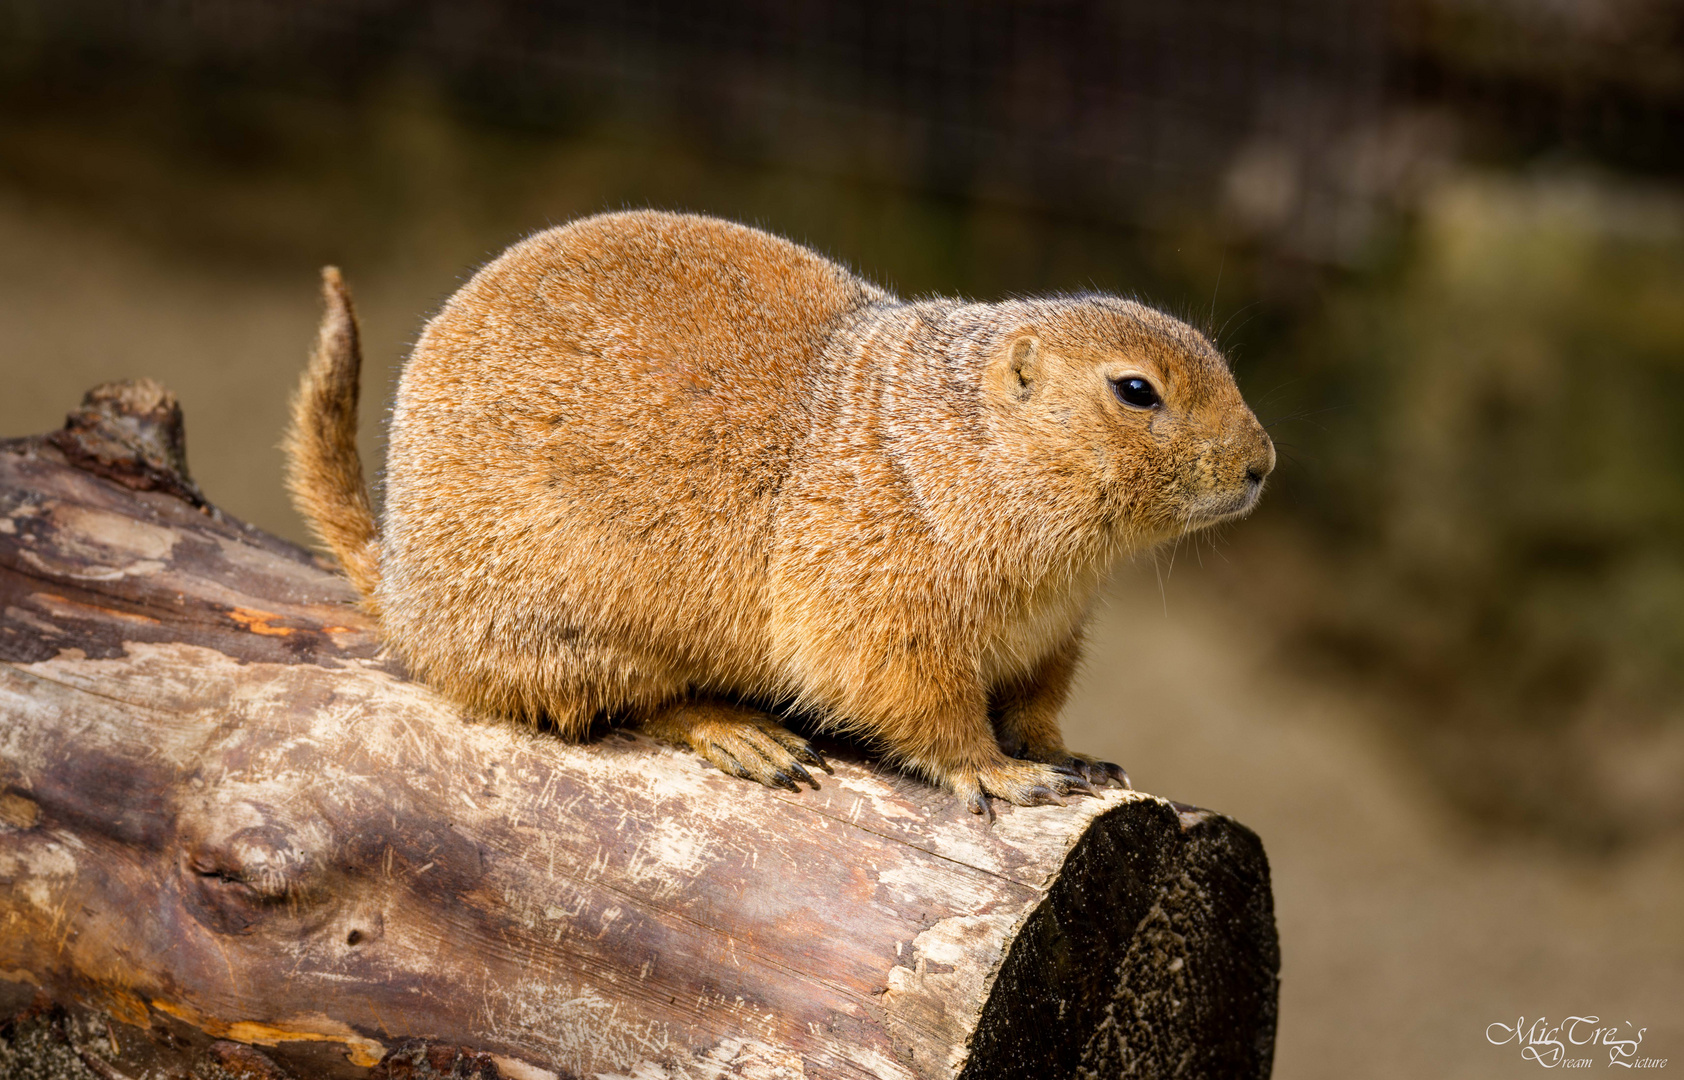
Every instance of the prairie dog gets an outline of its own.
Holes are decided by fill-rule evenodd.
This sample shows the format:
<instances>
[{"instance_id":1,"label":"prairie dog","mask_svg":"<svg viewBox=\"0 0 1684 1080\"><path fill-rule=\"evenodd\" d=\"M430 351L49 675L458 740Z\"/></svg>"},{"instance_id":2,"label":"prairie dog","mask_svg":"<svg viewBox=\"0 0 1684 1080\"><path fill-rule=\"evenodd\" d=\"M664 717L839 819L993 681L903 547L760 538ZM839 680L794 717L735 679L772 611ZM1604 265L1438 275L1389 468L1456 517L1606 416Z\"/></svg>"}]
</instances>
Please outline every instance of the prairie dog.
<instances>
[{"instance_id":1,"label":"prairie dog","mask_svg":"<svg viewBox=\"0 0 1684 1080\"><path fill-rule=\"evenodd\" d=\"M808 249L752 228L704 216L627 211L581 219L517 243L478 272L428 324L403 369L391 421L383 517L374 516L354 446L359 360L354 313L336 270L324 270L327 313L288 430L288 486L300 510L378 616L387 640L417 676L471 710L545 725L578 739L603 715L685 745L731 774L794 790L823 759L759 708L793 707L877 744L891 760L959 794L980 814L993 796L1026 806L1127 778L1119 767L1065 749L1056 719L1080 656L1083 621L1114 558L1252 509L1276 460L1271 441L1241 397L1222 354L1188 325L1134 302L1100 294L977 304L954 299L902 300Z\"/></svg>"}]
</instances>

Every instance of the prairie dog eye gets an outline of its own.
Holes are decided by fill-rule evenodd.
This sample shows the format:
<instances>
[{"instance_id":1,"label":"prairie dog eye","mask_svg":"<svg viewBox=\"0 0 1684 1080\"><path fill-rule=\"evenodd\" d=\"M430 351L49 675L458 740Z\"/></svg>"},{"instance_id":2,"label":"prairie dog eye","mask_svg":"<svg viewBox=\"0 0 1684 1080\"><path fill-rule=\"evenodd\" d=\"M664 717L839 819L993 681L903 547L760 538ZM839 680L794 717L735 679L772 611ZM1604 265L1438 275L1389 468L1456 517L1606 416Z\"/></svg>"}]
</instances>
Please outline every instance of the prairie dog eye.
<instances>
[{"instance_id":1,"label":"prairie dog eye","mask_svg":"<svg viewBox=\"0 0 1684 1080\"><path fill-rule=\"evenodd\" d=\"M1137 376L1128 376L1113 381L1113 388L1119 399L1128 406L1144 409L1155 408L1161 404L1161 400L1156 390L1148 380Z\"/></svg>"}]
</instances>

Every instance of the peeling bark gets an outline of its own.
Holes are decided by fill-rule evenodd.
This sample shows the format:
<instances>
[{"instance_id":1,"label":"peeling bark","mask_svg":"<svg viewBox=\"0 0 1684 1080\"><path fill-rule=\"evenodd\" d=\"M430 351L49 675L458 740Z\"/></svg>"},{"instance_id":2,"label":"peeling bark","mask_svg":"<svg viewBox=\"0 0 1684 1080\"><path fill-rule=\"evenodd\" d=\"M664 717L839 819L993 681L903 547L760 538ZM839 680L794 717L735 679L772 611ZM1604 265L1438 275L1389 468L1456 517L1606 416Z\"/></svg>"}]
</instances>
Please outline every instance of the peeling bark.
<instances>
[{"instance_id":1,"label":"peeling bark","mask_svg":"<svg viewBox=\"0 0 1684 1080\"><path fill-rule=\"evenodd\" d=\"M1255 836L1229 818L1122 791L1063 807L1004 808L991 828L950 797L829 744L838 773L802 795L754 787L641 737L614 732L584 746L463 716L380 655L378 633L343 581L301 550L216 512L186 477L178 408L166 390L146 383L99 387L59 434L0 443L0 1017L0 1073L33 1060L88 1077L674 1078L1267 1076L1272 1053L1277 955L1265 856Z\"/></svg>"}]
</instances>

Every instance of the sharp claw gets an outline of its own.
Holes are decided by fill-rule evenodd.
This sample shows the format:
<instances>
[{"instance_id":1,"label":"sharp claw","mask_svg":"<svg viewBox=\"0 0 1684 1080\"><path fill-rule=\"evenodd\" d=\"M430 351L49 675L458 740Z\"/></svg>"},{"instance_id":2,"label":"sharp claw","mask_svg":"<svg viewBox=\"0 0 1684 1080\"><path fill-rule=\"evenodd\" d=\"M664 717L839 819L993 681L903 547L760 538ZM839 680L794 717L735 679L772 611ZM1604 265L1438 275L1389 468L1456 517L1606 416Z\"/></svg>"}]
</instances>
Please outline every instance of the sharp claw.
<instances>
[{"instance_id":1,"label":"sharp claw","mask_svg":"<svg viewBox=\"0 0 1684 1080\"><path fill-rule=\"evenodd\" d=\"M1120 766L1110 763L1104 763L1112 778L1125 790L1133 790L1131 781L1126 770Z\"/></svg>"},{"instance_id":2,"label":"sharp claw","mask_svg":"<svg viewBox=\"0 0 1684 1080\"><path fill-rule=\"evenodd\" d=\"M760 782L760 778L752 772L733 754L722 747L716 745L713 749L717 757L708 757L723 772L741 779Z\"/></svg>"},{"instance_id":3,"label":"sharp claw","mask_svg":"<svg viewBox=\"0 0 1684 1080\"><path fill-rule=\"evenodd\" d=\"M834 770L821 753L803 743L798 754L801 760L808 764L816 765L828 774L834 775Z\"/></svg>"},{"instance_id":4,"label":"sharp claw","mask_svg":"<svg viewBox=\"0 0 1684 1080\"><path fill-rule=\"evenodd\" d=\"M819 785L800 763L791 763L785 770L797 780L808 784L815 790L819 790Z\"/></svg>"},{"instance_id":5,"label":"sharp claw","mask_svg":"<svg viewBox=\"0 0 1684 1080\"><path fill-rule=\"evenodd\" d=\"M974 814L986 816L987 821L992 824L996 819L989 797L980 791L969 795L967 799L967 807Z\"/></svg>"},{"instance_id":6,"label":"sharp claw","mask_svg":"<svg viewBox=\"0 0 1684 1080\"><path fill-rule=\"evenodd\" d=\"M1025 798L1029 800L1022 805L1065 805L1064 800L1050 788L1040 785L1036 785L1025 791Z\"/></svg>"},{"instance_id":7,"label":"sharp claw","mask_svg":"<svg viewBox=\"0 0 1684 1080\"><path fill-rule=\"evenodd\" d=\"M789 791L798 793L802 790L797 783L784 770L777 770L772 773L769 784Z\"/></svg>"},{"instance_id":8,"label":"sharp claw","mask_svg":"<svg viewBox=\"0 0 1684 1080\"><path fill-rule=\"evenodd\" d=\"M1050 785L1057 794L1062 795L1077 793L1092 795L1096 793L1084 777L1073 768L1050 766L1057 778Z\"/></svg>"},{"instance_id":9,"label":"sharp claw","mask_svg":"<svg viewBox=\"0 0 1684 1080\"><path fill-rule=\"evenodd\" d=\"M1100 797L1100 793L1090 784L1084 780L1080 780L1070 785L1066 794L1077 794L1087 797Z\"/></svg>"}]
</instances>

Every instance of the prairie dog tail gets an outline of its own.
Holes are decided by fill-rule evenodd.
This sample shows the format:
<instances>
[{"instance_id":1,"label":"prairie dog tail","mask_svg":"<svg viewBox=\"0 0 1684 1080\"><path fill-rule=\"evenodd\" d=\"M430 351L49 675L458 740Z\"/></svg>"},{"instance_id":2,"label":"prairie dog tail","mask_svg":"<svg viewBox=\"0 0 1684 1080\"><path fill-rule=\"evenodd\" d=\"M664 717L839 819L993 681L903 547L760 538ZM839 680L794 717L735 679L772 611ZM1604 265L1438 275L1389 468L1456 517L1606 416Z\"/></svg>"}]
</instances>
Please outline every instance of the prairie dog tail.
<instances>
[{"instance_id":1,"label":"prairie dog tail","mask_svg":"<svg viewBox=\"0 0 1684 1080\"><path fill-rule=\"evenodd\" d=\"M337 267L322 268L325 309L315 349L291 405L291 420L282 445L286 456L285 484L294 505L308 523L317 540L335 556L368 607L374 607L374 592L380 580L378 526L373 511L356 443L361 358L357 323L351 300Z\"/></svg>"}]
</instances>

